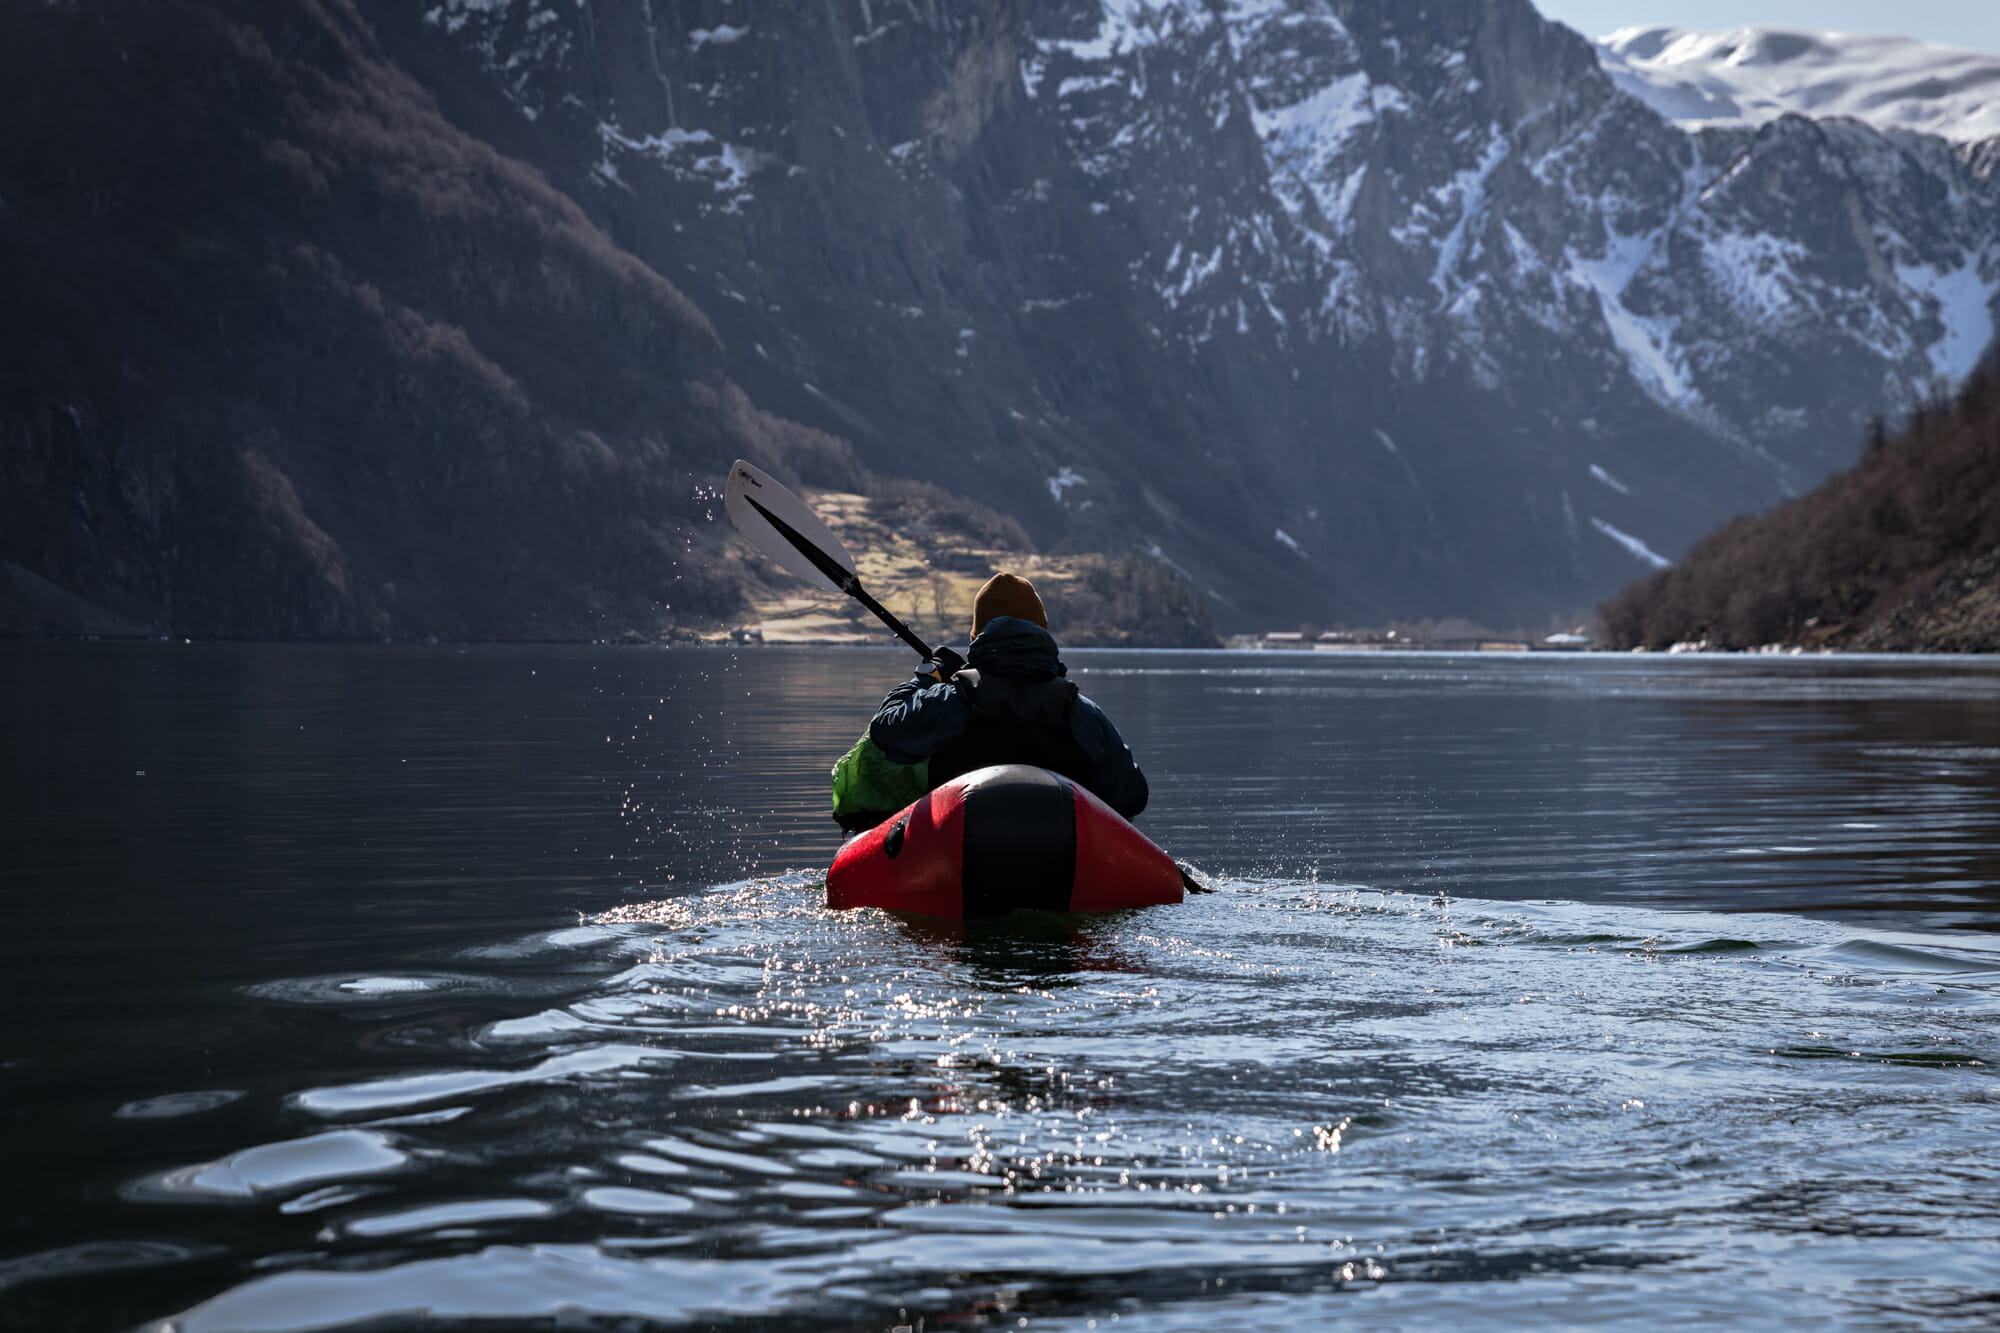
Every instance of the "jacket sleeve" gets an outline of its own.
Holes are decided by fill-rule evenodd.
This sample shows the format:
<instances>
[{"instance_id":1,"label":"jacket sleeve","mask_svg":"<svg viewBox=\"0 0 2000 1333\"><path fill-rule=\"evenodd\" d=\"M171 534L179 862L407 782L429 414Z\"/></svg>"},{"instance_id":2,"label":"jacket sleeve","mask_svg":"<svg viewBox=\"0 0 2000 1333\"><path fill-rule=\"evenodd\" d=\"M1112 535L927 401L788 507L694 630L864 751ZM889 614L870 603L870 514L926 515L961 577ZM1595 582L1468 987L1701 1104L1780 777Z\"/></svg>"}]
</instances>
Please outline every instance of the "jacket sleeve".
<instances>
[{"instance_id":1,"label":"jacket sleeve","mask_svg":"<svg viewBox=\"0 0 2000 1333\"><path fill-rule=\"evenodd\" d=\"M1149 799L1149 785L1129 747L1103 710L1080 694L1071 710L1071 728L1073 737L1096 767L1095 780L1086 785L1122 816L1131 820L1144 811Z\"/></svg>"},{"instance_id":2,"label":"jacket sleeve","mask_svg":"<svg viewBox=\"0 0 2000 1333\"><path fill-rule=\"evenodd\" d=\"M913 765L926 760L964 733L971 716L970 703L951 682L938 683L925 676L917 676L896 687L887 695L869 727L869 739L895 764Z\"/></svg>"}]
</instances>

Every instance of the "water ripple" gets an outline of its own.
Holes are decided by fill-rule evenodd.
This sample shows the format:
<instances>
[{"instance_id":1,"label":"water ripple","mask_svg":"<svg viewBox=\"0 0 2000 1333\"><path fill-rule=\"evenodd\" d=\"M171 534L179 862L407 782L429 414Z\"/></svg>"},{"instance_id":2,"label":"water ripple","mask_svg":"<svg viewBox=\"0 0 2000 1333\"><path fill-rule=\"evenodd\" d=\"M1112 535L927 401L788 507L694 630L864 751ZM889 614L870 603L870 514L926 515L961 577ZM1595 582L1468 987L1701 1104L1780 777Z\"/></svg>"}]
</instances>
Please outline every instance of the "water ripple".
<instances>
[{"instance_id":1,"label":"water ripple","mask_svg":"<svg viewBox=\"0 0 2000 1333\"><path fill-rule=\"evenodd\" d=\"M1981 1323L2000 1220L2000 1183L1964 1165L1984 1149L2000 1100L1992 1019L2000 991L2000 941L1878 934L1789 918L1412 896L1278 880L1237 880L1196 903L1105 918L1028 917L975 926L823 911L816 877L791 874L618 909L591 926L597 971L482 1026L455 1063L294 1093L298 1113L335 1121L453 1101L471 1109L445 1131L334 1128L293 1141L308 1160L344 1134L369 1162L276 1166L272 1144L151 1179L150 1197L203 1188L256 1199L364 1171L374 1190L319 1207L323 1257L249 1277L162 1326L185 1330L329 1328L427 1311L431 1319L633 1318L661 1323L774 1320L808 1326L1007 1317L1060 1327L1200 1328L1314 1323L1539 1325L1555 1290L1579 1323L1644 1322L1650 1301L1721 1299L1742 1319L1864 1323L1916 1309L1930 1327ZM567 933L504 950L524 967L579 944ZM392 1235L400 1256L355 1267L342 1254ZM487 1198L451 1197L454 1178L482 1165Z\"/></svg>"}]
</instances>

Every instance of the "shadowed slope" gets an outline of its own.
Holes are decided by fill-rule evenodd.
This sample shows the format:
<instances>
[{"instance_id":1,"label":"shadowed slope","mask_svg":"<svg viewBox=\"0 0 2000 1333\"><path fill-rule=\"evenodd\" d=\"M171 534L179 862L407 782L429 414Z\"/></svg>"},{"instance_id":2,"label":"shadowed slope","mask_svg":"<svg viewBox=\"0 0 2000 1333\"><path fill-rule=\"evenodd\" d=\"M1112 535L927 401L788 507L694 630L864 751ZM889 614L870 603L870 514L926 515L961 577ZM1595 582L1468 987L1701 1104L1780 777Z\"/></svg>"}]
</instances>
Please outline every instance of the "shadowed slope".
<instances>
[{"instance_id":1,"label":"shadowed slope","mask_svg":"<svg viewBox=\"0 0 2000 1333\"><path fill-rule=\"evenodd\" d=\"M613 244L537 172L450 126L423 90L388 62L346 0L10 6L0 73L10 91L9 129L0 145L0 279L12 307L0 338L0 556L114 614L156 629L210 636L576 638L663 630L685 614L714 614L736 605L738 567L709 553L685 558L710 515L698 489L742 453L788 476L849 483L859 477L840 441L762 414L722 373L720 344L707 319L667 281Z\"/></svg>"}]
</instances>

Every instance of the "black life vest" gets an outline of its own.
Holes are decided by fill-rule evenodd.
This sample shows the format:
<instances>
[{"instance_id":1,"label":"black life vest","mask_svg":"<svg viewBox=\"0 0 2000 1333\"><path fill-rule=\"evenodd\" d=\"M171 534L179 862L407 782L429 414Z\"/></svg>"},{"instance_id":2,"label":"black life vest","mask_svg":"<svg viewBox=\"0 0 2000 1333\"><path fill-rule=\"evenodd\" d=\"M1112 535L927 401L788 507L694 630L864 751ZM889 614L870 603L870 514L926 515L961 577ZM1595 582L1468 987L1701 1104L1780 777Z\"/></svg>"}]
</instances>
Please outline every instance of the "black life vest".
<instances>
[{"instance_id":1,"label":"black life vest","mask_svg":"<svg viewBox=\"0 0 2000 1333\"><path fill-rule=\"evenodd\" d=\"M1090 788L1098 767L1073 737L1069 715L1079 692L1076 684L1062 677L1035 680L966 668L952 677L953 683L971 705L972 717L964 733L929 758L928 780L933 789L967 772L998 764L1027 764L1050 770Z\"/></svg>"}]
</instances>

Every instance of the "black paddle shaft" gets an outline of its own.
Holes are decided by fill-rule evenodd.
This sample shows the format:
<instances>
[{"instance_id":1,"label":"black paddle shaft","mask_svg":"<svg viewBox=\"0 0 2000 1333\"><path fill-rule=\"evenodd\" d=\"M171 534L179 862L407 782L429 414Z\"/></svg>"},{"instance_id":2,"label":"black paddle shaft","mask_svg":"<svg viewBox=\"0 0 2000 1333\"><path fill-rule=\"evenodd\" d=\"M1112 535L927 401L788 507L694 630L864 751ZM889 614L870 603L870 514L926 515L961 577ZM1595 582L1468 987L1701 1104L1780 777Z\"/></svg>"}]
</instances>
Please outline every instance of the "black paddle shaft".
<instances>
[{"instance_id":1,"label":"black paddle shaft","mask_svg":"<svg viewBox=\"0 0 2000 1333\"><path fill-rule=\"evenodd\" d=\"M838 588L861 603L908 645L926 659L933 655L933 650L901 621L863 588L855 574L847 570L751 496L743 495L742 499L753 508L783 537Z\"/></svg>"}]
</instances>

